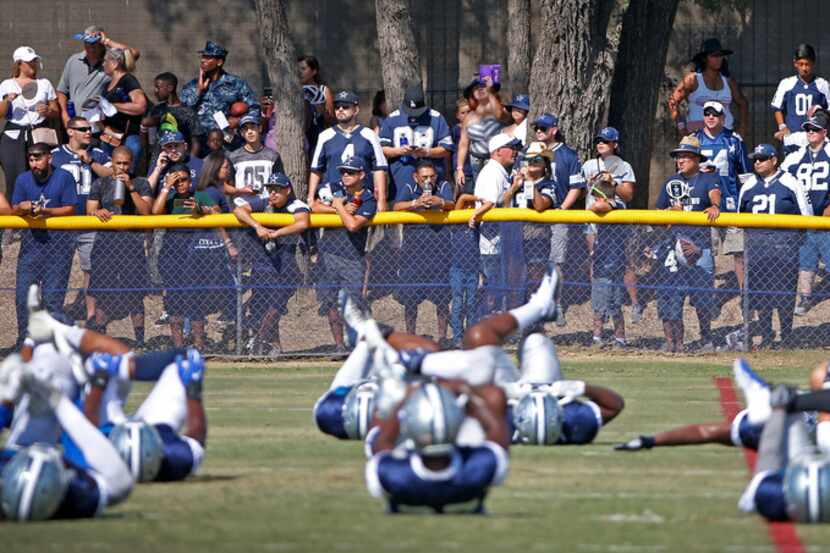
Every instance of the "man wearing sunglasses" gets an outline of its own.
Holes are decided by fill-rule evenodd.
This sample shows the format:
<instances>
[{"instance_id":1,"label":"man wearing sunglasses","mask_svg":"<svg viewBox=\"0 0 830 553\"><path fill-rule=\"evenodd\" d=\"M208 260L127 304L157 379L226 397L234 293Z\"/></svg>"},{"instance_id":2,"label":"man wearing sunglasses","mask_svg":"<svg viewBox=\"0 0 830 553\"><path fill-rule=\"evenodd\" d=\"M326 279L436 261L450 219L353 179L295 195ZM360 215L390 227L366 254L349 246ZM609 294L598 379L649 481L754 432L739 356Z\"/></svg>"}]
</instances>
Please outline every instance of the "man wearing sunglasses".
<instances>
[{"instance_id":1,"label":"man wearing sunglasses","mask_svg":"<svg viewBox=\"0 0 830 553\"><path fill-rule=\"evenodd\" d=\"M808 144L789 154L781 165L781 169L795 177L807 193L815 215L830 215L830 193L828 189L830 182L830 146L827 140L829 118L826 111L819 111L801 125L806 134ZM814 231L808 231L799 252L798 301L794 313L799 316L805 315L815 303L812 297L812 290L820 257L826 266L830 263L830 234L825 231Z\"/></svg>"},{"instance_id":2,"label":"man wearing sunglasses","mask_svg":"<svg viewBox=\"0 0 830 553\"><path fill-rule=\"evenodd\" d=\"M75 182L78 202L74 215L86 215L86 202L90 193L92 182L99 177L109 176L113 174L110 156L99 148L91 146L92 136L90 123L84 117L72 117L67 124L68 143L53 150L51 163L53 167L64 169L71 174ZM83 290L79 292L72 304L66 308L66 314L76 320L88 320L94 316L95 310L94 299L86 294L92 269L91 254L95 237L95 231L78 233L76 246L78 250L81 269L83 273Z\"/></svg>"}]
</instances>

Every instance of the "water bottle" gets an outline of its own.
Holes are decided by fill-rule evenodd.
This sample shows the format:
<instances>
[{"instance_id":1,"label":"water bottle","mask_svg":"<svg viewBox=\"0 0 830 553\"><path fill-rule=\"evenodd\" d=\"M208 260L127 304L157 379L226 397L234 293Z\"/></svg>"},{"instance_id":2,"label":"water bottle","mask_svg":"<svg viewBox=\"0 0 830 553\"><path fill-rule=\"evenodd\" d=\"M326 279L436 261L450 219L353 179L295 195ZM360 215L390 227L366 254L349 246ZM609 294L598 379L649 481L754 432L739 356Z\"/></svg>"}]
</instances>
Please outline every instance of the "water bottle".
<instances>
[{"instance_id":1,"label":"water bottle","mask_svg":"<svg viewBox=\"0 0 830 553\"><path fill-rule=\"evenodd\" d=\"M400 141L400 146L401 148L405 148L409 146L409 144L408 140L406 136L401 136ZM400 158L401 163L408 164L411 160L411 156L406 155L402 155Z\"/></svg>"},{"instance_id":2,"label":"water bottle","mask_svg":"<svg viewBox=\"0 0 830 553\"><path fill-rule=\"evenodd\" d=\"M426 181L423 186L423 196L428 198L432 196L432 184L430 181Z\"/></svg>"},{"instance_id":3,"label":"water bottle","mask_svg":"<svg viewBox=\"0 0 830 553\"><path fill-rule=\"evenodd\" d=\"M532 207L534 194L534 185L529 179L525 179L523 185L523 191L526 205L520 207Z\"/></svg>"},{"instance_id":4,"label":"water bottle","mask_svg":"<svg viewBox=\"0 0 830 553\"><path fill-rule=\"evenodd\" d=\"M124 181L119 176L115 176L114 180L113 203L120 206L124 205L126 194L126 189Z\"/></svg>"}]
</instances>

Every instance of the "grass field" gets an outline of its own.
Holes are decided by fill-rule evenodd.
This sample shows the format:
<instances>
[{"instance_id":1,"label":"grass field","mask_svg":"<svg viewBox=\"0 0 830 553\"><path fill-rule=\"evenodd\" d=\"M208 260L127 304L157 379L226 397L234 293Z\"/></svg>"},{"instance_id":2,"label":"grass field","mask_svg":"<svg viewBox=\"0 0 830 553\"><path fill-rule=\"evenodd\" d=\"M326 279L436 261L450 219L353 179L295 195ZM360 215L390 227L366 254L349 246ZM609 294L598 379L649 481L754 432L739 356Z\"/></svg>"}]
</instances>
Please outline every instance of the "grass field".
<instances>
[{"instance_id":1,"label":"grass field","mask_svg":"<svg viewBox=\"0 0 830 553\"><path fill-rule=\"evenodd\" d=\"M631 357L620 360L582 357L569 363L564 355L566 375L605 384L621 392L627 403L624 413L600 433L595 444L581 447L512 448L510 472L505 485L492 491L487 502L489 516L386 516L380 503L370 498L364 486L362 444L335 440L319 433L311 421L311 406L328 385L335 366L209 366L205 397L210 425L207 459L200 476L181 483L137 486L129 500L97 520L0 526L4 552L230 551L236 553L252 551L396 551L584 551L588 552L695 551L776 551L760 518L739 513L735 504L749 477L743 455L738 449L719 446L672 448L634 453L614 452L611 445L640 433L649 433L689 422L717 421L723 419L713 376L729 375L729 360L658 361ZM808 369L821 353L754 359L760 373L776 381L805 382ZM821 551L830 541L830 528L799 526L798 533L808 550ZM138 402L147 390L140 386L132 399Z\"/></svg>"}]
</instances>

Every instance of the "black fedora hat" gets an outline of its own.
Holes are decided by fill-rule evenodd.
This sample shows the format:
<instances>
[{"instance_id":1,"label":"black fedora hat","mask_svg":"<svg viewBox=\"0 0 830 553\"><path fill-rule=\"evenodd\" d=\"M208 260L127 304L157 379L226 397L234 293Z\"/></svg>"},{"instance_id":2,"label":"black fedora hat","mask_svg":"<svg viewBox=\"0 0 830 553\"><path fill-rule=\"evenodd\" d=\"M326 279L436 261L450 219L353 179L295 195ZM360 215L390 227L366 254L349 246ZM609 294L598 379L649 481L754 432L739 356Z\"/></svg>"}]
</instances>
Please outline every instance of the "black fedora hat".
<instances>
[{"instance_id":1,"label":"black fedora hat","mask_svg":"<svg viewBox=\"0 0 830 553\"><path fill-rule=\"evenodd\" d=\"M703 41L700 48L700 51L693 56L692 61L696 63L702 62L708 55L719 52L725 56L732 55L734 51L723 48L719 39L715 38L708 38Z\"/></svg>"}]
</instances>

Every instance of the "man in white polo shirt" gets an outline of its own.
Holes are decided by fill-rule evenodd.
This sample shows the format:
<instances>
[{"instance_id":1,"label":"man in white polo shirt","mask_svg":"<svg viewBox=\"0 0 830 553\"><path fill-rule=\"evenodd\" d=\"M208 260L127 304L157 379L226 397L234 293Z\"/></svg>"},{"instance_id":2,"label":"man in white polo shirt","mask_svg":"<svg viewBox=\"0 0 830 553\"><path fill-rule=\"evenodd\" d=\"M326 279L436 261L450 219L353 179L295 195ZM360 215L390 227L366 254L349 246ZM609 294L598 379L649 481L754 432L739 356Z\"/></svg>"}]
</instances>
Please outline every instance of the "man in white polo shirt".
<instances>
[{"instance_id":1,"label":"man in white polo shirt","mask_svg":"<svg viewBox=\"0 0 830 553\"><path fill-rule=\"evenodd\" d=\"M504 195L510 186L510 178L509 171L515 160L518 151L521 147L520 141L504 133L500 133L492 137L488 143L490 158L479 173L475 183L474 194L477 199L476 208L468 223L472 229L479 224L483 215L492 208L503 206ZM479 247L480 251L481 271L484 276L484 283L488 290L486 297L487 313L502 308L500 304L504 295L504 285L506 281L506 267L502 255L500 223L483 223L480 227Z\"/></svg>"}]
</instances>

